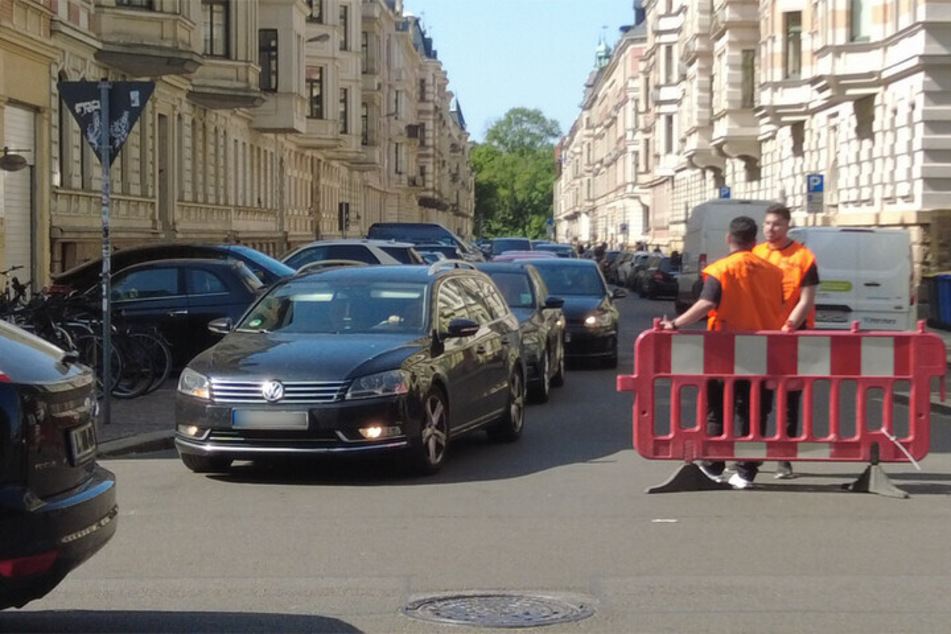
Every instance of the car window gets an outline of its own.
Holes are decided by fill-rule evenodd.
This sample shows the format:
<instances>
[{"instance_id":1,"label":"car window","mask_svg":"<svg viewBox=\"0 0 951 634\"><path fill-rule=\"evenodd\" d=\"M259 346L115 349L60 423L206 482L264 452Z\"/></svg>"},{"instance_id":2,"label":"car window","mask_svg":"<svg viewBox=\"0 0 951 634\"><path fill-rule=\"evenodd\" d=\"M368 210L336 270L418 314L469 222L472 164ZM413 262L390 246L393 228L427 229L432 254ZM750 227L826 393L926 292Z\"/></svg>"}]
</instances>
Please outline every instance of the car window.
<instances>
[{"instance_id":1,"label":"car window","mask_svg":"<svg viewBox=\"0 0 951 634\"><path fill-rule=\"evenodd\" d=\"M113 281L111 296L114 300L148 299L173 296L180 294L178 286L178 267L161 267L132 271L125 275L119 274Z\"/></svg>"},{"instance_id":2,"label":"car window","mask_svg":"<svg viewBox=\"0 0 951 634\"><path fill-rule=\"evenodd\" d=\"M230 250L236 254L239 254L245 258L244 263L252 273L264 282L268 282L269 275L273 278L287 277L294 274L294 269L270 256L255 249L241 245L230 246Z\"/></svg>"},{"instance_id":3,"label":"car window","mask_svg":"<svg viewBox=\"0 0 951 634\"><path fill-rule=\"evenodd\" d=\"M603 281L596 268L585 266L545 267L537 266L538 270L546 284L550 293L557 295L605 295L606 291Z\"/></svg>"},{"instance_id":4,"label":"car window","mask_svg":"<svg viewBox=\"0 0 951 634\"><path fill-rule=\"evenodd\" d=\"M186 292L191 295L204 295L226 293L228 292L228 286L215 274L210 271L203 269L186 269Z\"/></svg>"},{"instance_id":5,"label":"car window","mask_svg":"<svg viewBox=\"0 0 951 634\"><path fill-rule=\"evenodd\" d=\"M488 283L481 279L476 281L482 296L492 315L493 319L499 319L505 316L509 313L508 305L496 286Z\"/></svg>"},{"instance_id":6,"label":"car window","mask_svg":"<svg viewBox=\"0 0 951 634\"><path fill-rule=\"evenodd\" d=\"M419 259L414 257L414 253L412 248L408 247L382 246L380 248L386 253L394 258L402 264L416 264L420 263Z\"/></svg>"},{"instance_id":7,"label":"car window","mask_svg":"<svg viewBox=\"0 0 951 634\"><path fill-rule=\"evenodd\" d=\"M456 280L450 279L443 282L439 287L437 298L437 311L436 316L438 328L440 332L444 332L448 331L449 324L453 319L460 318L470 319L466 306L463 291Z\"/></svg>"},{"instance_id":8,"label":"car window","mask_svg":"<svg viewBox=\"0 0 951 634\"><path fill-rule=\"evenodd\" d=\"M482 295L483 289L479 287L475 279L470 278L460 279L460 285L463 289L465 296L466 305L471 319L482 325L490 324L494 319L492 312L486 304Z\"/></svg>"},{"instance_id":9,"label":"car window","mask_svg":"<svg viewBox=\"0 0 951 634\"><path fill-rule=\"evenodd\" d=\"M535 304L534 293L527 273L520 271L493 271L490 275L507 303L512 308L532 308Z\"/></svg>"}]
</instances>

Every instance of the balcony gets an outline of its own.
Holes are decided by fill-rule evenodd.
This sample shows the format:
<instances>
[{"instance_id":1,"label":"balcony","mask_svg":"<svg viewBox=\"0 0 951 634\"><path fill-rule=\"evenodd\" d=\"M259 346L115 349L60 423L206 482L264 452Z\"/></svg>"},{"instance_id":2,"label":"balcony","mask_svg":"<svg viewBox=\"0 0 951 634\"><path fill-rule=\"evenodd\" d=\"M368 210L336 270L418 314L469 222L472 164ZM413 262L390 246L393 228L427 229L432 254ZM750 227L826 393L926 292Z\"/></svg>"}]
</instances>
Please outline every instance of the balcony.
<instances>
[{"instance_id":1,"label":"balcony","mask_svg":"<svg viewBox=\"0 0 951 634\"><path fill-rule=\"evenodd\" d=\"M101 47L95 54L95 58L100 62L133 77L157 77L167 75L191 75L203 65L203 59L199 52L201 35L196 24L181 14L106 5L97 0L95 20L91 20L91 27L101 42Z\"/></svg>"},{"instance_id":2,"label":"balcony","mask_svg":"<svg viewBox=\"0 0 951 634\"><path fill-rule=\"evenodd\" d=\"M722 170L725 165L725 159L713 146L713 126L702 126L692 128L686 131L683 153L689 164L698 169L713 169Z\"/></svg>"},{"instance_id":3,"label":"balcony","mask_svg":"<svg viewBox=\"0 0 951 634\"><path fill-rule=\"evenodd\" d=\"M803 120L808 117L808 107L812 94L810 86L800 79L762 83L758 95L759 104L754 111L757 118L763 123L779 126L786 125Z\"/></svg>"},{"instance_id":4,"label":"balcony","mask_svg":"<svg viewBox=\"0 0 951 634\"><path fill-rule=\"evenodd\" d=\"M259 89L259 72L257 67L250 62L210 57L205 57L205 63L194 76L188 98L192 101L206 108L224 110L242 108L255 108L264 103L265 97Z\"/></svg>"},{"instance_id":5,"label":"balcony","mask_svg":"<svg viewBox=\"0 0 951 634\"><path fill-rule=\"evenodd\" d=\"M337 132L338 145L325 150L325 154L327 158L344 161L351 163L358 161L364 156L364 146L362 146L360 136L352 134L339 134L339 124L336 120L332 122Z\"/></svg>"},{"instance_id":6,"label":"balcony","mask_svg":"<svg viewBox=\"0 0 951 634\"><path fill-rule=\"evenodd\" d=\"M755 116L751 110L731 110L714 117L711 143L721 154L733 158L752 158L756 159L760 158L759 126Z\"/></svg>"},{"instance_id":7,"label":"balcony","mask_svg":"<svg viewBox=\"0 0 951 634\"><path fill-rule=\"evenodd\" d=\"M342 144L343 140L339 132L339 125L337 120L309 118L306 121L306 126L305 130L296 140L300 147L310 149L329 149L336 148Z\"/></svg>"},{"instance_id":8,"label":"balcony","mask_svg":"<svg viewBox=\"0 0 951 634\"><path fill-rule=\"evenodd\" d=\"M881 42L859 42L848 44L822 47L816 52L814 66L815 72L810 81L818 96L828 102L834 103L862 97L878 90L882 84L882 69L908 66L907 49L902 48L901 53L904 57L893 59Z\"/></svg>"},{"instance_id":9,"label":"balcony","mask_svg":"<svg viewBox=\"0 0 951 634\"><path fill-rule=\"evenodd\" d=\"M730 1L722 2L714 9L710 26L710 36L715 39L723 35L727 29L744 28L759 28L759 8L756 0L739 1L735 0Z\"/></svg>"},{"instance_id":10,"label":"balcony","mask_svg":"<svg viewBox=\"0 0 951 634\"><path fill-rule=\"evenodd\" d=\"M362 145L362 155L351 160L350 163L355 170L362 171L372 171L382 167L382 159L383 153L381 147L374 145Z\"/></svg>"},{"instance_id":11,"label":"balcony","mask_svg":"<svg viewBox=\"0 0 951 634\"><path fill-rule=\"evenodd\" d=\"M301 134L307 131L307 102L305 98L295 93L261 92L265 102L259 107L255 109L252 125L255 129L265 132Z\"/></svg>"}]
</instances>

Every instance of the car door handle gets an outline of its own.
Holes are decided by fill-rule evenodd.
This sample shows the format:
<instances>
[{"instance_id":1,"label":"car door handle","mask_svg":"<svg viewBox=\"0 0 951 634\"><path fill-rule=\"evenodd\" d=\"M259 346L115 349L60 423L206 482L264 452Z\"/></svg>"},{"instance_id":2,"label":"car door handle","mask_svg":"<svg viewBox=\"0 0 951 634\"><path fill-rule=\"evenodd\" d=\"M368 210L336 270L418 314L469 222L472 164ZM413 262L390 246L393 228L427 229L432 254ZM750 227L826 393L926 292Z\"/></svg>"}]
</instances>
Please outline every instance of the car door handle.
<instances>
[{"instance_id":1,"label":"car door handle","mask_svg":"<svg viewBox=\"0 0 951 634\"><path fill-rule=\"evenodd\" d=\"M881 285L880 283L876 282L866 282L864 285L868 287L880 287Z\"/></svg>"},{"instance_id":2,"label":"car door handle","mask_svg":"<svg viewBox=\"0 0 951 634\"><path fill-rule=\"evenodd\" d=\"M183 316L188 314L188 310L186 309L180 309L182 310L177 310L171 311L166 314L170 317Z\"/></svg>"}]
</instances>

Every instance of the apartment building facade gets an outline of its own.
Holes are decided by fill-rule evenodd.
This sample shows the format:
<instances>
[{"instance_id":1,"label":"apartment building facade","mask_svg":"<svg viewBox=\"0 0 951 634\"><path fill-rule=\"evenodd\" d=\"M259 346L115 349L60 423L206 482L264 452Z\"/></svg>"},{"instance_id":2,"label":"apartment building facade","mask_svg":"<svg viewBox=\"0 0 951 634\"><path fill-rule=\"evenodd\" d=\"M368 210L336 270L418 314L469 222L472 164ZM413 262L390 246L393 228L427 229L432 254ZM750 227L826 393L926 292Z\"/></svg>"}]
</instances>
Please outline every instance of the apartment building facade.
<instances>
[{"instance_id":1,"label":"apartment building facade","mask_svg":"<svg viewBox=\"0 0 951 634\"><path fill-rule=\"evenodd\" d=\"M20 276L44 285L51 274L101 254L101 167L57 93L58 81L154 80L155 91L111 169L110 241L117 247L162 240L240 242L274 255L317 238L362 236L371 222L386 220L434 220L464 235L471 234L474 191L468 157L470 144L463 120L456 116L445 72L430 45L430 56L413 40L426 38L415 18L404 14L399 0L0 0L0 108L4 145L26 158L28 167L14 172L1 171L0 266L23 265L31 274ZM433 179L428 191L408 179L423 163L413 134L423 120L438 122L425 126L432 146L457 148L459 180ZM440 90L421 108L418 85L437 85L441 76Z\"/></svg>"},{"instance_id":2,"label":"apartment building facade","mask_svg":"<svg viewBox=\"0 0 951 634\"><path fill-rule=\"evenodd\" d=\"M920 272L951 266L951 178L951 143L947 123L951 105L946 88L951 77L951 3L935 0L645 0L647 39L639 72L641 104L638 130L639 164L635 184L649 191L648 241L669 250L680 249L686 219L693 206L715 197L776 200L791 207L796 225L817 225L907 227L912 231L914 256ZM821 177L822 191L809 191L810 175ZM595 205L592 215L611 214L606 206ZM591 236L592 241L610 238L606 233Z\"/></svg>"}]
</instances>

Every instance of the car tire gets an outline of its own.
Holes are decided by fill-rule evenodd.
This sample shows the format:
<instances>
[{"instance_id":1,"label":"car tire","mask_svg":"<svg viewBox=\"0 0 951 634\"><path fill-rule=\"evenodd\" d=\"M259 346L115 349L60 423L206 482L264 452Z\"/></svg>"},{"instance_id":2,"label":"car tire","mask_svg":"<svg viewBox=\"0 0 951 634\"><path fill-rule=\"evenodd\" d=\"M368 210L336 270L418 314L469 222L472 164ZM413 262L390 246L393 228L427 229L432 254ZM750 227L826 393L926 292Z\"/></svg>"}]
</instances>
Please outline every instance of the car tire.
<instances>
[{"instance_id":1,"label":"car tire","mask_svg":"<svg viewBox=\"0 0 951 634\"><path fill-rule=\"evenodd\" d=\"M228 471L232 462L231 458L216 456L209 456L181 453L180 457L184 465L194 473L220 473Z\"/></svg>"},{"instance_id":2,"label":"car tire","mask_svg":"<svg viewBox=\"0 0 951 634\"><path fill-rule=\"evenodd\" d=\"M548 401L550 397L550 358L546 349L538 368L538 373L540 380L534 385L530 391L530 396L533 402L538 403L544 403Z\"/></svg>"},{"instance_id":3,"label":"car tire","mask_svg":"<svg viewBox=\"0 0 951 634\"><path fill-rule=\"evenodd\" d=\"M559 355L558 369L551 379L550 385L554 387L562 387L564 384L566 362L563 348L562 348Z\"/></svg>"},{"instance_id":4,"label":"car tire","mask_svg":"<svg viewBox=\"0 0 951 634\"><path fill-rule=\"evenodd\" d=\"M445 462L449 447L449 411L446 398L442 391L437 388L432 388L426 395L423 405L423 417L421 421L416 445L413 450L412 465L417 473L424 475L435 474L441 469Z\"/></svg>"},{"instance_id":5,"label":"car tire","mask_svg":"<svg viewBox=\"0 0 951 634\"><path fill-rule=\"evenodd\" d=\"M509 386L509 398L506 410L497 424L487 429L487 436L494 441L515 442L521 437L524 425L525 405L525 390L523 376L521 369L516 367L511 374Z\"/></svg>"}]
</instances>

